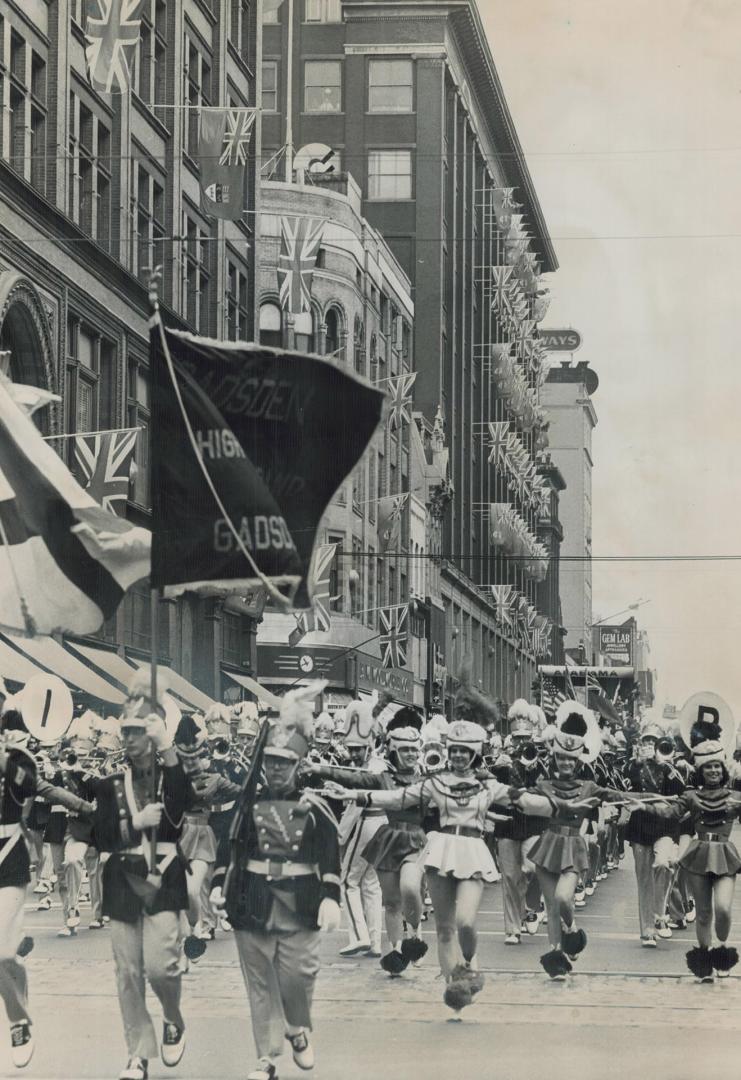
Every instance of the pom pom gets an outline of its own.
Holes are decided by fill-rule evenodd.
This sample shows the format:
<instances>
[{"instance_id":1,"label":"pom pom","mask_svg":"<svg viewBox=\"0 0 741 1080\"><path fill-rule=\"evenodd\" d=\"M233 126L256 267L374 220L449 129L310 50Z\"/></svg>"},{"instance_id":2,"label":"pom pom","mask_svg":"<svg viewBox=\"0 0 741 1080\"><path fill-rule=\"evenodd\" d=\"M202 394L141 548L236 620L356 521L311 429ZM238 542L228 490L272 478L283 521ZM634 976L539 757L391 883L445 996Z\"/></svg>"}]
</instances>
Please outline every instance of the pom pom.
<instances>
[{"instance_id":1,"label":"pom pom","mask_svg":"<svg viewBox=\"0 0 741 1080\"><path fill-rule=\"evenodd\" d=\"M721 728L718 722L705 720L697 720L692 726L690 734L691 748L705 741L717 742L721 741L722 735Z\"/></svg>"},{"instance_id":2,"label":"pom pom","mask_svg":"<svg viewBox=\"0 0 741 1080\"><path fill-rule=\"evenodd\" d=\"M711 963L714 969L720 972L727 972L739 962L739 955L736 948L720 945L710 950Z\"/></svg>"},{"instance_id":3,"label":"pom pom","mask_svg":"<svg viewBox=\"0 0 741 1080\"><path fill-rule=\"evenodd\" d=\"M392 976L398 976L404 971L410 962L410 959L405 957L402 952L396 950L392 950L381 958L380 963L381 968Z\"/></svg>"},{"instance_id":4,"label":"pom pom","mask_svg":"<svg viewBox=\"0 0 741 1080\"><path fill-rule=\"evenodd\" d=\"M422 731L423 720L418 711L414 708L406 706L398 710L386 726L386 734L396 729L413 727L418 732Z\"/></svg>"},{"instance_id":5,"label":"pom pom","mask_svg":"<svg viewBox=\"0 0 741 1080\"><path fill-rule=\"evenodd\" d=\"M562 945L564 951L572 960L585 949L587 944L587 935L583 929L575 929L562 930Z\"/></svg>"},{"instance_id":6,"label":"pom pom","mask_svg":"<svg viewBox=\"0 0 741 1080\"><path fill-rule=\"evenodd\" d=\"M567 956L560 950L553 950L540 957L540 963L548 975L552 978L568 974L572 970L572 966Z\"/></svg>"},{"instance_id":7,"label":"pom pom","mask_svg":"<svg viewBox=\"0 0 741 1080\"><path fill-rule=\"evenodd\" d=\"M444 993L444 1003L453 1010L458 1012L472 1003L472 994L470 986L467 980L461 980L459 981L451 981L447 986Z\"/></svg>"},{"instance_id":8,"label":"pom pom","mask_svg":"<svg viewBox=\"0 0 741 1080\"><path fill-rule=\"evenodd\" d=\"M413 937L404 939L401 945L401 956L409 963L413 963L422 959L426 954L428 950L428 945L420 938Z\"/></svg>"},{"instance_id":9,"label":"pom pom","mask_svg":"<svg viewBox=\"0 0 741 1080\"><path fill-rule=\"evenodd\" d=\"M587 722L582 714L578 712L571 712L561 725L561 732L566 735L581 737L586 735L588 728Z\"/></svg>"},{"instance_id":10,"label":"pom pom","mask_svg":"<svg viewBox=\"0 0 741 1080\"><path fill-rule=\"evenodd\" d=\"M451 974L451 984L464 983L468 985L470 992L472 996L478 993L483 989L485 982L483 974L464 964L460 964L455 967Z\"/></svg>"},{"instance_id":11,"label":"pom pom","mask_svg":"<svg viewBox=\"0 0 741 1080\"><path fill-rule=\"evenodd\" d=\"M698 978L706 978L712 976L713 972L713 964L709 948L696 947L689 950L686 954L686 960L687 966L691 973Z\"/></svg>"}]
</instances>

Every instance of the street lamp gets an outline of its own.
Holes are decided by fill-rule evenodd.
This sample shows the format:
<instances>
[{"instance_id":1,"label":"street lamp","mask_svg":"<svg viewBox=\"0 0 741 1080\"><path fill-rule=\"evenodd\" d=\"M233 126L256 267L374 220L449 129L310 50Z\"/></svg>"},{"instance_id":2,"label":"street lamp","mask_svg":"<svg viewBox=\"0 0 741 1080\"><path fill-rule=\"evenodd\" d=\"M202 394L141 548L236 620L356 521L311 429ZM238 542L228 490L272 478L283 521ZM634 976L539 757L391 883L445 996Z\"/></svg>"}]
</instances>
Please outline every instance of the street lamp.
<instances>
[{"instance_id":1,"label":"street lamp","mask_svg":"<svg viewBox=\"0 0 741 1080\"><path fill-rule=\"evenodd\" d=\"M651 602L650 598L644 599L642 598L625 608L609 616L592 623L592 627L598 626L629 611L634 611L648 603Z\"/></svg>"}]
</instances>

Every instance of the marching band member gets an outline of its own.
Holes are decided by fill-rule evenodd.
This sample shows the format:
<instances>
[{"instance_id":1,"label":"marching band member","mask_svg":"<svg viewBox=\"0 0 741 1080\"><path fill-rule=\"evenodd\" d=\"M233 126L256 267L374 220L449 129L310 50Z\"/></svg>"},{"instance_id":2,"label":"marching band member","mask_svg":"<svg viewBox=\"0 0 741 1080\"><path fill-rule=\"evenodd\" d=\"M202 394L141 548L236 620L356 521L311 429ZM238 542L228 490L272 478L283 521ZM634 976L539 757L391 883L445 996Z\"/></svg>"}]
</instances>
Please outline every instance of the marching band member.
<instances>
[{"instance_id":1,"label":"marching band member","mask_svg":"<svg viewBox=\"0 0 741 1080\"><path fill-rule=\"evenodd\" d=\"M670 806L653 805L648 811L659 817L679 819L689 814L694 837L679 861L687 874L696 909L695 929L698 945L686 953L687 966L700 982L713 983L714 972L723 979L738 962L738 951L727 944L731 928L732 906L737 875L741 867L741 857L731 839L732 826L741 814L741 795L731 789L721 728L716 721L697 720L694 724L687 720L682 736L692 752L695 767L694 786L675 798ZM713 948L713 929L719 944Z\"/></svg>"},{"instance_id":2,"label":"marching band member","mask_svg":"<svg viewBox=\"0 0 741 1080\"><path fill-rule=\"evenodd\" d=\"M263 760L265 785L257 792L257 777L247 778L230 847L222 844L211 900L217 908L224 906L231 922L248 995L253 1032L259 1061L247 1080L277 1080L276 1064L286 1039L290 1043L295 1064L306 1071L314 1067L314 1053L307 1034L312 1030L311 1008L314 985L319 968L319 932L339 929L340 867L336 820L324 802L313 790L299 790L298 765L308 754L313 702L326 684L322 680L285 695L279 720L267 730Z\"/></svg>"},{"instance_id":3,"label":"marching band member","mask_svg":"<svg viewBox=\"0 0 741 1080\"><path fill-rule=\"evenodd\" d=\"M626 829L626 839L630 842L633 853L638 893L640 936L642 947L656 948L656 937L667 938L673 936L668 924L667 905L677 863L677 824L669 822L642 808L631 812ZM677 773L670 776L667 766L656 759L656 744L665 734L662 728L648 719L641 727L636 759L629 764L625 774L631 791L663 795L680 794L684 789L684 779Z\"/></svg>"},{"instance_id":4,"label":"marching band member","mask_svg":"<svg viewBox=\"0 0 741 1080\"><path fill-rule=\"evenodd\" d=\"M347 921L348 944L340 950L340 955L346 957L364 954L377 958L381 957L382 894L377 871L364 855L365 850L375 834L387 820L385 811L377 809L361 809L355 806L346 808L339 825L339 841L342 853L341 874L341 890ZM360 769L367 767L380 725L372 715L372 707L367 703L355 701L346 706L343 727L344 745L353 768ZM373 770L379 772L383 766L375 765Z\"/></svg>"},{"instance_id":5,"label":"marching band member","mask_svg":"<svg viewBox=\"0 0 741 1080\"><path fill-rule=\"evenodd\" d=\"M160 1052L165 1065L174 1066L180 1061L185 1047L185 1025L180 1008L181 986L180 956L181 942L180 914L188 908L185 867L176 850L184 816L191 797L191 788L164 722L164 695L152 702L145 670L133 678L120 722L120 732L127 760L125 769L101 779L96 786L95 839L100 852L107 855L103 872L103 913L109 916L118 995L129 1058L119 1080L148 1080L148 1062ZM163 1036L160 1048L145 1000L145 977L161 1003L164 1015Z\"/></svg>"},{"instance_id":6,"label":"marching band member","mask_svg":"<svg viewBox=\"0 0 741 1080\"><path fill-rule=\"evenodd\" d=\"M505 945L520 945L522 931L536 934L542 920L540 886L529 853L543 830L545 824L536 817L523 814L514 807L505 812L506 821L496 821L494 830L499 869L502 876ZM521 699L510 707L508 714L512 744L507 767L501 764L494 769L496 778L512 787L531 788L542 772L533 740L536 733L529 704Z\"/></svg>"},{"instance_id":7,"label":"marching band member","mask_svg":"<svg viewBox=\"0 0 741 1080\"><path fill-rule=\"evenodd\" d=\"M195 931L200 928L202 894L210 885L216 859L216 837L209 820L213 804L234 802L241 785L232 782L213 768L209 752L205 722L197 715L184 714L179 721L174 739L176 751L191 785L193 794L185 816L180 841L180 851L189 864L187 880L188 900L188 922L191 930L184 942L185 957L190 961L197 962L206 950L206 943Z\"/></svg>"},{"instance_id":8,"label":"marching band member","mask_svg":"<svg viewBox=\"0 0 741 1080\"><path fill-rule=\"evenodd\" d=\"M63 860L59 875L59 889L65 926L58 932L57 937L74 937L80 921L79 903L83 876L87 869L90 892L92 930L102 928L102 885L99 856L92 839L92 823L88 817L69 812L63 852ZM85 762L93 752L94 744L93 720L101 719L88 710L73 721L67 733L69 748L61 760L62 782L64 787L89 804L94 798L94 779L85 766Z\"/></svg>"},{"instance_id":9,"label":"marching band member","mask_svg":"<svg viewBox=\"0 0 741 1080\"><path fill-rule=\"evenodd\" d=\"M241 789L247 771L241 759L237 756L231 743L230 736L233 711L226 710L221 706L215 706L205 715L213 769L229 782ZM201 927L211 940L214 936L217 924L222 931L230 933L231 927L225 914L217 915L210 901L212 872L205 880L201 895ZM236 811L236 798L223 802L212 802L208 822L215 835L217 849L222 840L226 840Z\"/></svg>"},{"instance_id":10,"label":"marching band member","mask_svg":"<svg viewBox=\"0 0 741 1080\"><path fill-rule=\"evenodd\" d=\"M440 965L447 984L444 996L445 1003L458 1012L483 988L483 978L478 971L476 959L477 939L475 924L485 884L499 878L483 835L486 816L492 804L517 805L527 813L550 815L556 806L554 800L511 789L493 779L482 781L477 775L487 737L486 729L469 719L460 719L450 724L447 734L448 765L445 771L406 787L385 791L343 792L343 797L356 800L359 805L399 811L417 806L438 808L440 828L429 833L421 858L434 909ZM458 715L488 717L491 707L484 697L464 682L456 699Z\"/></svg>"},{"instance_id":11,"label":"marching band member","mask_svg":"<svg viewBox=\"0 0 741 1080\"><path fill-rule=\"evenodd\" d=\"M361 853L363 858L374 867L380 882L387 932L391 948L381 959L381 965L390 975L399 975L411 963L418 963L427 952L427 946L418 935L422 914L422 868L419 862L419 854L424 847L426 839L420 808L410 808L398 811L388 810L388 821L381 824ZM422 718L415 708L405 707L397 712L386 727L387 762L383 771L356 770L310 764L307 771L328 781L326 789L331 798L334 783L349 788L362 788L374 790L393 790L406 787L421 780L420 753ZM408 936L404 938L403 927L406 922Z\"/></svg>"}]
</instances>

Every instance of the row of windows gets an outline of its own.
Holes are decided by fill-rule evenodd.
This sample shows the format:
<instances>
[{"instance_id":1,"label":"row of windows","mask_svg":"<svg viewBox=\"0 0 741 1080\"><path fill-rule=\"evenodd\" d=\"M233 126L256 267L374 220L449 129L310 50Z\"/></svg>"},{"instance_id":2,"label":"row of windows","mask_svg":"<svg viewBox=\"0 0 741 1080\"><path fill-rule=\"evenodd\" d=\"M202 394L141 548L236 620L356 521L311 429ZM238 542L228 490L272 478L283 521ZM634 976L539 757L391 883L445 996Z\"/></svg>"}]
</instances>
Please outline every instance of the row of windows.
<instances>
[{"instance_id":1,"label":"row of windows","mask_svg":"<svg viewBox=\"0 0 741 1080\"><path fill-rule=\"evenodd\" d=\"M342 11L341 0L304 0L303 14L304 20L309 23L329 23L342 21ZM281 20L282 10L285 6L281 0L263 0L262 23L267 24L278 24Z\"/></svg>"},{"instance_id":2,"label":"row of windows","mask_svg":"<svg viewBox=\"0 0 741 1080\"><path fill-rule=\"evenodd\" d=\"M376 59L368 62L368 91L367 108L370 113L408 113L413 111L414 103L413 80L413 62L407 59ZM343 65L341 60L306 60L304 64L304 99L303 108L306 113L340 113L343 109ZM280 109L279 90L279 60L264 60L262 67L262 109L267 112L276 112Z\"/></svg>"}]
</instances>

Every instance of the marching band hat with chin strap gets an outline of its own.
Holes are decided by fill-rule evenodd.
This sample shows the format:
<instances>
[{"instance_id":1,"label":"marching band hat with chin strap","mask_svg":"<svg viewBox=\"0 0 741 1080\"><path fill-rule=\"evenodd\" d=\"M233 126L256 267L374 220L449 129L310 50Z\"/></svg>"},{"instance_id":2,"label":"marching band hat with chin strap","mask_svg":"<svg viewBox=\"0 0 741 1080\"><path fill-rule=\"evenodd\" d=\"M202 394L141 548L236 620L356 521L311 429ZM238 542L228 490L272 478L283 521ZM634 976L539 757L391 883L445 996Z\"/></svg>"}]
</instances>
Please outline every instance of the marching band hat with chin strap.
<instances>
[{"instance_id":1,"label":"marching band hat with chin strap","mask_svg":"<svg viewBox=\"0 0 741 1080\"><path fill-rule=\"evenodd\" d=\"M396 750L402 747L419 747L421 743L421 732L423 724L423 718L416 709L406 706L399 710L388 723L386 729L386 740L390 750Z\"/></svg>"},{"instance_id":2,"label":"marching band hat with chin strap","mask_svg":"<svg viewBox=\"0 0 741 1080\"><path fill-rule=\"evenodd\" d=\"M449 725L447 736L447 745L448 751L455 747L464 747L470 750L475 754L482 754L487 737L487 732L482 726L471 721L463 720L456 720Z\"/></svg>"},{"instance_id":3,"label":"marching band hat with chin strap","mask_svg":"<svg viewBox=\"0 0 741 1080\"><path fill-rule=\"evenodd\" d=\"M579 702L567 700L561 703L557 711L555 722L555 730L552 748L552 753L579 759L584 758L587 747L588 737L593 736L595 728L599 736L599 730L593 713Z\"/></svg>"}]
</instances>

